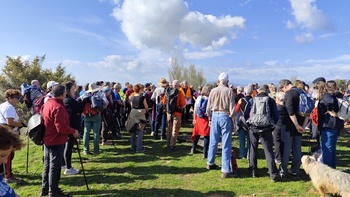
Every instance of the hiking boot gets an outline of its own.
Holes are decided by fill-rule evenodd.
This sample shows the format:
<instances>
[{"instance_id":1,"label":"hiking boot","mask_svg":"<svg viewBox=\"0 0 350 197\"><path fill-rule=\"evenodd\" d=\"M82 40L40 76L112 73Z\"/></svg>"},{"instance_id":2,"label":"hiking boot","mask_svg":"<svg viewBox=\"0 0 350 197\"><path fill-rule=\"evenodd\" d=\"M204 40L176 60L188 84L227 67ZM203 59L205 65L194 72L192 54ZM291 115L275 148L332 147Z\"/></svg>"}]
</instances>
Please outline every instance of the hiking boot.
<instances>
[{"instance_id":1,"label":"hiking boot","mask_svg":"<svg viewBox=\"0 0 350 197\"><path fill-rule=\"evenodd\" d=\"M69 169L65 169L64 174L65 175L72 175L80 173L79 172L79 170L75 169L73 167Z\"/></svg>"},{"instance_id":2,"label":"hiking boot","mask_svg":"<svg viewBox=\"0 0 350 197\"><path fill-rule=\"evenodd\" d=\"M237 178L238 177L238 173L236 172L229 173L225 173L223 172L221 176L223 178Z\"/></svg>"},{"instance_id":3,"label":"hiking boot","mask_svg":"<svg viewBox=\"0 0 350 197\"><path fill-rule=\"evenodd\" d=\"M48 189L42 189L40 193L40 195L41 197L49 195L48 194Z\"/></svg>"},{"instance_id":4,"label":"hiking boot","mask_svg":"<svg viewBox=\"0 0 350 197\"><path fill-rule=\"evenodd\" d=\"M145 152L146 148L144 147L142 148L141 149L136 151L136 153L141 153Z\"/></svg>"},{"instance_id":5,"label":"hiking boot","mask_svg":"<svg viewBox=\"0 0 350 197\"><path fill-rule=\"evenodd\" d=\"M286 176L282 171L281 173L280 171L279 176L281 179L285 179L286 177Z\"/></svg>"},{"instance_id":6,"label":"hiking boot","mask_svg":"<svg viewBox=\"0 0 350 197\"><path fill-rule=\"evenodd\" d=\"M211 165L207 165L207 169L210 170L215 170L219 169L219 166L215 164Z\"/></svg>"},{"instance_id":7,"label":"hiking boot","mask_svg":"<svg viewBox=\"0 0 350 197\"><path fill-rule=\"evenodd\" d=\"M293 172L289 170L288 169L288 173L294 177L295 178L299 178L299 177L298 173Z\"/></svg>"},{"instance_id":8,"label":"hiking boot","mask_svg":"<svg viewBox=\"0 0 350 197\"><path fill-rule=\"evenodd\" d=\"M178 150L179 149L175 146L170 146L169 151L173 152Z\"/></svg>"}]
</instances>

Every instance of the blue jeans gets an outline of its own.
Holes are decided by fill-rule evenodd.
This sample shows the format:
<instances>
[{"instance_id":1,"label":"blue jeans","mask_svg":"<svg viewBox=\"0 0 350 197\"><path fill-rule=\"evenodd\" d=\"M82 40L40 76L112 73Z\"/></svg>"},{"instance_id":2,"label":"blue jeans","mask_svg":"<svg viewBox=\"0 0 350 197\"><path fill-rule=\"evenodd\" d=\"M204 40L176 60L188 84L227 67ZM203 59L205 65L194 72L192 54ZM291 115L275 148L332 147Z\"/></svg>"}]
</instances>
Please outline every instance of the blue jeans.
<instances>
[{"instance_id":1,"label":"blue jeans","mask_svg":"<svg viewBox=\"0 0 350 197\"><path fill-rule=\"evenodd\" d=\"M59 186L58 188L60 178L61 166L65 145L66 144L60 144L62 145L49 146L45 146L46 150L44 153L44 166L42 176L42 190L47 190L51 194L55 194L59 192Z\"/></svg>"},{"instance_id":2,"label":"blue jeans","mask_svg":"<svg viewBox=\"0 0 350 197\"><path fill-rule=\"evenodd\" d=\"M301 146L302 137L300 136L290 136L290 132L286 130L282 130L281 133L281 140L284 144L281 164L280 167L280 172L285 174L287 171L288 164L290 155L292 149L293 157L292 164L290 170L293 173L299 173L299 169L301 164L301 159L302 155Z\"/></svg>"},{"instance_id":3,"label":"blue jeans","mask_svg":"<svg viewBox=\"0 0 350 197\"><path fill-rule=\"evenodd\" d=\"M100 137L101 121L101 115L95 115L91 117L85 117L84 122L84 134L83 139L84 147L84 151L89 151L89 142L91 129L93 130L94 134L94 152L99 152Z\"/></svg>"},{"instance_id":4,"label":"blue jeans","mask_svg":"<svg viewBox=\"0 0 350 197\"><path fill-rule=\"evenodd\" d=\"M322 158L321 160L324 164L329 166L330 167L335 169L336 167L336 146L339 133L339 131L335 129L325 128L323 128L321 132L321 142Z\"/></svg>"},{"instance_id":5,"label":"blue jeans","mask_svg":"<svg viewBox=\"0 0 350 197\"><path fill-rule=\"evenodd\" d=\"M143 131L139 130L136 131L131 133L131 148L137 152L142 150L143 146ZM137 140L136 137L136 133L137 135Z\"/></svg>"},{"instance_id":6,"label":"blue jeans","mask_svg":"<svg viewBox=\"0 0 350 197\"><path fill-rule=\"evenodd\" d=\"M249 132L243 129L244 128L239 128L238 130L239 146L239 157L242 158L247 158L249 155L249 149L250 145Z\"/></svg>"},{"instance_id":7,"label":"blue jeans","mask_svg":"<svg viewBox=\"0 0 350 197\"><path fill-rule=\"evenodd\" d=\"M162 135L162 136L166 134L166 123L167 119L166 115L167 116L165 112L158 113L160 112L156 111L156 116L154 130L154 136L158 136L158 134L159 136L158 131L160 127L161 131L160 135ZM156 107L157 109L157 106Z\"/></svg>"},{"instance_id":8,"label":"blue jeans","mask_svg":"<svg viewBox=\"0 0 350 197\"><path fill-rule=\"evenodd\" d=\"M221 171L225 173L229 173L233 171L232 170L230 166L230 160L232 148L232 135L233 125L232 118L229 117L226 113L222 112L212 112L212 116L211 121L209 147L207 164L210 165L214 165L215 163L215 158L218 147L218 144L220 140L220 135L222 138L222 167Z\"/></svg>"}]
</instances>

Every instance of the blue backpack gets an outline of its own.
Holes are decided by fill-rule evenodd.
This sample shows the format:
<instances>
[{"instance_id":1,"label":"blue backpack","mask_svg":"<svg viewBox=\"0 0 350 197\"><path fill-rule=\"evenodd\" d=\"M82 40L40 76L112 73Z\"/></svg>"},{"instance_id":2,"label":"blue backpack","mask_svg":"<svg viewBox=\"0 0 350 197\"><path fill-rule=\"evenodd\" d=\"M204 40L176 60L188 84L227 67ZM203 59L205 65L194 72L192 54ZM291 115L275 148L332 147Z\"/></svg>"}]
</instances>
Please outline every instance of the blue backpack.
<instances>
[{"instance_id":1,"label":"blue backpack","mask_svg":"<svg viewBox=\"0 0 350 197\"><path fill-rule=\"evenodd\" d=\"M305 91L297 88L293 88L299 93L299 104L298 115L302 116L303 117L309 116L314 108L314 104L313 100L309 97L307 95Z\"/></svg>"},{"instance_id":2,"label":"blue backpack","mask_svg":"<svg viewBox=\"0 0 350 197\"><path fill-rule=\"evenodd\" d=\"M200 104L198 108L196 108L196 115L201 118L205 118L207 117L206 112L207 105L208 99L206 99L203 97L201 97Z\"/></svg>"}]
</instances>

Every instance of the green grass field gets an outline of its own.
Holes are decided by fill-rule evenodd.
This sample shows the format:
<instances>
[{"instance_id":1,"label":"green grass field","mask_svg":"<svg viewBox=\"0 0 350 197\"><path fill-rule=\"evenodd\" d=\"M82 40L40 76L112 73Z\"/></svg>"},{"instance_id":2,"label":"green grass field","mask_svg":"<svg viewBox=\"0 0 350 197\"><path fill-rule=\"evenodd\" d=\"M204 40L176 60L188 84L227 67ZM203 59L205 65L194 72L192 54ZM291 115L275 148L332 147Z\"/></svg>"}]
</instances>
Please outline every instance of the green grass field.
<instances>
[{"instance_id":1,"label":"green grass field","mask_svg":"<svg viewBox=\"0 0 350 197\"><path fill-rule=\"evenodd\" d=\"M144 138L144 146L148 149L143 153L136 154L131 151L129 143L129 134L124 132L123 140L114 140L116 146L100 146L103 153L97 156L81 154L88 183L89 190L86 188L78 154L73 152L73 167L80 170L81 174L66 176L62 174L60 182L60 187L74 196L165 196L170 197L220 196L320 196L302 169L301 178L288 177L282 182L272 183L267 173L265 158L261 145L259 146L258 171L259 178L251 178L247 170L248 160L238 158L239 178L231 179L224 179L220 177L222 171L218 170L207 171L206 162L201 153L193 155L189 154L191 143L185 142L178 144L179 150L175 152L169 152L166 148L166 141L152 139L148 131ZM30 143L29 152L29 164L28 173L26 173L26 147L16 153L13 163L13 169L15 176L24 180L22 184L10 184L20 196L39 196L41 189L41 174L43 166L41 161L42 155L42 147ZM349 137L348 133L343 132L338 144L338 169L349 171L350 163L350 148L346 142ZM192 130L192 125L184 125L180 132L180 138L187 139ZM305 134L303 144L303 153L307 154L309 150L308 134ZM238 142L237 136L233 138L233 146L237 153ZM221 151L219 150L216 160L217 165L221 165ZM25 135L21 135L25 141Z\"/></svg>"}]
</instances>

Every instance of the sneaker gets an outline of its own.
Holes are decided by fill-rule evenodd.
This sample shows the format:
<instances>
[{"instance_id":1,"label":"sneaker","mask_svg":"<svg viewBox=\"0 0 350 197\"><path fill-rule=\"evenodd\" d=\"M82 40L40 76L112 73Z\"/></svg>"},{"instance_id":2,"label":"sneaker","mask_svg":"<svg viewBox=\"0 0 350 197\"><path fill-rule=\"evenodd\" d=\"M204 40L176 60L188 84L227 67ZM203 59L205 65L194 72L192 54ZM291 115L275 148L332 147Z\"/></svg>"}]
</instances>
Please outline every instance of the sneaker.
<instances>
[{"instance_id":1,"label":"sneaker","mask_svg":"<svg viewBox=\"0 0 350 197\"><path fill-rule=\"evenodd\" d=\"M221 177L224 178L237 178L238 177L238 173L237 172L234 172L230 173L222 173Z\"/></svg>"},{"instance_id":2,"label":"sneaker","mask_svg":"<svg viewBox=\"0 0 350 197\"><path fill-rule=\"evenodd\" d=\"M154 132L152 131L150 135L153 136L154 136Z\"/></svg>"},{"instance_id":3,"label":"sneaker","mask_svg":"<svg viewBox=\"0 0 350 197\"><path fill-rule=\"evenodd\" d=\"M11 178L7 178L3 179L5 180L5 183L14 183L19 184L23 182L24 181L13 176L9 177Z\"/></svg>"},{"instance_id":4,"label":"sneaker","mask_svg":"<svg viewBox=\"0 0 350 197\"><path fill-rule=\"evenodd\" d=\"M210 170L215 170L219 169L219 166L215 164L211 165L207 165L207 169Z\"/></svg>"},{"instance_id":5,"label":"sneaker","mask_svg":"<svg viewBox=\"0 0 350 197\"><path fill-rule=\"evenodd\" d=\"M79 172L79 170L75 169L73 167L69 169L67 169L64 171L64 175L72 175L80 173Z\"/></svg>"},{"instance_id":6,"label":"sneaker","mask_svg":"<svg viewBox=\"0 0 350 197\"><path fill-rule=\"evenodd\" d=\"M284 173L282 171L281 173L280 171L279 176L281 179L285 179L286 177Z\"/></svg>"}]
</instances>

